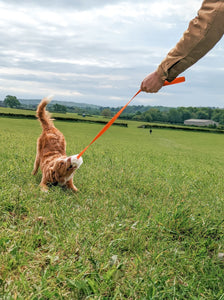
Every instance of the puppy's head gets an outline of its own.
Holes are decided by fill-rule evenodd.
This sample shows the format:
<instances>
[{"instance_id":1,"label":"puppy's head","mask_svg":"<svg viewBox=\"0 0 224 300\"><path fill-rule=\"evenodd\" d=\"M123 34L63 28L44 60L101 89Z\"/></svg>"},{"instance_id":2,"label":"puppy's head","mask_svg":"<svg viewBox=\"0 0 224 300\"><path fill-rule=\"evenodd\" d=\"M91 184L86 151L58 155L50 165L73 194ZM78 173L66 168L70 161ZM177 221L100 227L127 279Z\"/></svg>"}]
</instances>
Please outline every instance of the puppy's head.
<instances>
[{"instance_id":1,"label":"puppy's head","mask_svg":"<svg viewBox=\"0 0 224 300\"><path fill-rule=\"evenodd\" d=\"M64 183L74 172L74 171L80 167L83 161L81 156L78 160L76 155L65 158L59 158L55 163L53 170L54 176L57 182L62 183Z\"/></svg>"}]
</instances>

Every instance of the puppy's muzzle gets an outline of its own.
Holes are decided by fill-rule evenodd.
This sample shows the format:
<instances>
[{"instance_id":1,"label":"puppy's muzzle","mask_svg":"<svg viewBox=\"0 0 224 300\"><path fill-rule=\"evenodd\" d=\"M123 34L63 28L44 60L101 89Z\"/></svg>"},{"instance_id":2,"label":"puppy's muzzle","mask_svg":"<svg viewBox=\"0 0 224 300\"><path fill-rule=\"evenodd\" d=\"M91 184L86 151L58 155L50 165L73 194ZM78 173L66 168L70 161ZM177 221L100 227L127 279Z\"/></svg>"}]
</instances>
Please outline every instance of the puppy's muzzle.
<instances>
[{"instance_id":1,"label":"puppy's muzzle","mask_svg":"<svg viewBox=\"0 0 224 300\"><path fill-rule=\"evenodd\" d=\"M82 157L78 158L77 159L78 154L76 155L74 155L68 158L68 163L69 161L70 165L67 170L74 168L74 169L78 169L80 167L83 162L83 161Z\"/></svg>"}]
</instances>

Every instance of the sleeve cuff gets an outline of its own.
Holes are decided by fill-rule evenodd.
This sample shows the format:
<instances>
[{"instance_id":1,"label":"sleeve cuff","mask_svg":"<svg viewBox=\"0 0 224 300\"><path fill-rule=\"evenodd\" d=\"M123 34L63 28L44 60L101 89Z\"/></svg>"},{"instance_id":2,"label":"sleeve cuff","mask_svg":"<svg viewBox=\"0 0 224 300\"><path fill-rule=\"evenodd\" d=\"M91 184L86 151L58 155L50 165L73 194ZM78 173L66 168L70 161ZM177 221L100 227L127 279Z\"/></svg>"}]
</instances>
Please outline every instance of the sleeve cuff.
<instances>
[{"instance_id":1,"label":"sleeve cuff","mask_svg":"<svg viewBox=\"0 0 224 300\"><path fill-rule=\"evenodd\" d=\"M161 65L159 65L156 71L157 72L159 76L163 81L167 79L168 75L168 72L165 72L163 69Z\"/></svg>"}]
</instances>

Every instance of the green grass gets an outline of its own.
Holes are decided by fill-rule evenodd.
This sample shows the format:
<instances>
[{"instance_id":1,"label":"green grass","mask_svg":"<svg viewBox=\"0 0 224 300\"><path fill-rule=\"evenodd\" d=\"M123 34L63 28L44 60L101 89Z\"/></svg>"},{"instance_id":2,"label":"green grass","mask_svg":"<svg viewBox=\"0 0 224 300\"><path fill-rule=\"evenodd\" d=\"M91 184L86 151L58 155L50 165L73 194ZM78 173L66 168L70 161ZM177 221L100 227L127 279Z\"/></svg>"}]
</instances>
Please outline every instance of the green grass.
<instances>
[{"instance_id":1,"label":"green grass","mask_svg":"<svg viewBox=\"0 0 224 300\"><path fill-rule=\"evenodd\" d=\"M0 299L159 299L224 299L224 262L217 259L218 253L224 252L224 139L222 135L215 134L154 129L152 135L145 129L138 129L135 123L130 123L128 128L112 127L86 151L83 157L84 162L74 177L74 182L80 191L76 194L58 187L52 187L48 193L41 192L38 186L41 178L40 172L36 177L31 176L36 147L36 141L41 131L38 121L28 120L0 118L0 213ZM56 126L63 132L66 138L68 155L77 154L92 140L103 125L62 122L55 122Z\"/></svg>"}]
</instances>

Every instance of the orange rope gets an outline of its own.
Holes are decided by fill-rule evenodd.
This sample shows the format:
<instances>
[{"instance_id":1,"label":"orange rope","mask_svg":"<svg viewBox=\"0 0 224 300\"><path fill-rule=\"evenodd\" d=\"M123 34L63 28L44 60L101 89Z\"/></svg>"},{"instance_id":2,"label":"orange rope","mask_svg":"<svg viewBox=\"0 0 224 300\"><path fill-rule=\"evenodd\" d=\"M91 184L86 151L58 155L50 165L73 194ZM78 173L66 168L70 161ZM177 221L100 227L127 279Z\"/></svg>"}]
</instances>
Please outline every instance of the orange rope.
<instances>
[{"instance_id":1,"label":"orange rope","mask_svg":"<svg viewBox=\"0 0 224 300\"><path fill-rule=\"evenodd\" d=\"M91 142L88 146L87 146L78 154L77 159L79 159L89 147L91 145L109 128L120 115L130 103L141 91L141 88L126 104L125 106L121 108L122 109L115 114L115 115L102 129ZM178 77L171 82L165 81L163 85L163 86L170 85L186 81L184 77Z\"/></svg>"}]
</instances>

